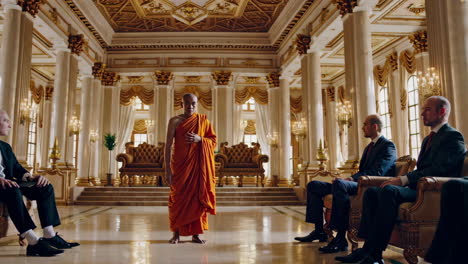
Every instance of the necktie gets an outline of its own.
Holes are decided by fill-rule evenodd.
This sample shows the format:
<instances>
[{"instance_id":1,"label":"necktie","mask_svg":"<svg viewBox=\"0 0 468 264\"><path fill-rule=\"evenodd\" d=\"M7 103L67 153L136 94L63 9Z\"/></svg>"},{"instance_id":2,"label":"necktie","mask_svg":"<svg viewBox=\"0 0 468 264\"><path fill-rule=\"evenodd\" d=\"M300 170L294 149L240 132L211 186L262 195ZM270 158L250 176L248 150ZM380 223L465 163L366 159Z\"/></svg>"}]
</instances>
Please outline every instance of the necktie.
<instances>
[{"instance_id":1,"label":"necktie","mask_svg":"<svg viewBox=\"0 0 468 264\"><path fill-rule=\"evenodd\" d=\"M424 153L429 150L430 146L431 148L432 139L433 137L436 133L432 131L428 136L427 139L423 153Z\"/></svg>"},{"instance_id":2,"label":"necktie","mask_svg":"<svg viewBox=\"0 0 468 264\"><path fill-rule=\"evenodd\" d=\"M369 143L367 150L366 157L366 162L369 160L371 152L372 152L374 146L374 142L370 142L372 143Z\"/></svg>"}]
</instances>

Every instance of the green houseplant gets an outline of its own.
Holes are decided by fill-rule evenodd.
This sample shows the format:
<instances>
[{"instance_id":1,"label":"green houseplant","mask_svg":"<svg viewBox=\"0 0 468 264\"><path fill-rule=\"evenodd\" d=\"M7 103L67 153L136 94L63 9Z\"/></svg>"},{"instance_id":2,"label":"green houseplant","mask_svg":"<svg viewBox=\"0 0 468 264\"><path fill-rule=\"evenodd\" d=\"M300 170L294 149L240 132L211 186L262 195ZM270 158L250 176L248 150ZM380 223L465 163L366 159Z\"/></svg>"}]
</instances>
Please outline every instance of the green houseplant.
<instances>
[{"instance_id":1,"label":"green houseplant","mask_svg":"<svg viewBox=\"0 0 468 264\"><path fill-rule=\"evenodd\" d=\"M107 174L107 185L105 186L112 186L112 182L111 181L112 177L111 166L111 162L112 152L114 149L116 145L116 135L111 133L107 133L105 134L104 135L104 145L109 151L109 171Z\"/></svg>"}]
</instances>

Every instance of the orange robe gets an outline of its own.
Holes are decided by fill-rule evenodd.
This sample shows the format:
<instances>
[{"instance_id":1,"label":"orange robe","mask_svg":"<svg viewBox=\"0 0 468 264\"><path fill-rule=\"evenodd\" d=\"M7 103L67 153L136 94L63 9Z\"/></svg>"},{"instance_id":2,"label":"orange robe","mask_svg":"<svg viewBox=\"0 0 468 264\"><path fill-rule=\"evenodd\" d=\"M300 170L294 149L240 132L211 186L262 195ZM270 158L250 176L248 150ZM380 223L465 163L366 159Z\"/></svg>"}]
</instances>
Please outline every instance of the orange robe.
<instances>
[{"instance_id":1,"label":"orange robe","mask_svg":"<svg viewBox=\"0 0 468 264\"><path fill-rule=\"evenodd\" d=\"M169 212L170 228L172 232L178 231L181 236L187 236L191 235L202 234L204 230L208 230L208 220L207 213L215 215L215 179L214 151L216 144L216 136L214 131L206 116L201 114L195 113L187 119L182 122L176 129L174 147L171 162L171 168L173 176L169 199ZM202 138L201 142L190 144L186 143L184 136L190 132L197 134Z\"/></svg>"}]
</instances>

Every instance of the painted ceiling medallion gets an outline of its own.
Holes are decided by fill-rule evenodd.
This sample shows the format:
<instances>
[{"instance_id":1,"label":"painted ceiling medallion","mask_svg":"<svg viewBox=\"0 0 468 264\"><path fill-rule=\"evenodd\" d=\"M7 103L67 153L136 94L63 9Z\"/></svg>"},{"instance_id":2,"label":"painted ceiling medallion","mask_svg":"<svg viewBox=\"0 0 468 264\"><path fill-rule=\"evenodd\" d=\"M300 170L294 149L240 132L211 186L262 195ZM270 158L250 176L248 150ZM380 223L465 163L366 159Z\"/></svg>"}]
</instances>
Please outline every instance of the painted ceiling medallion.
<instances>
[{"instance_id":1,"label":"painted ceiling medallion","mask_svg":"<svg viewBox=\"0 0 468 264\"><path fill-rule=\"evenodd\" d=\"M208 16L215 17L234 18L242 15L248 1L249 0L144 0L142 3L141 0L131 0L134 7L135 6L140 17L144 18L157 17L165 17L170 16L187 25L193 25L207 18Z\"/></svg>"}]
</instances>

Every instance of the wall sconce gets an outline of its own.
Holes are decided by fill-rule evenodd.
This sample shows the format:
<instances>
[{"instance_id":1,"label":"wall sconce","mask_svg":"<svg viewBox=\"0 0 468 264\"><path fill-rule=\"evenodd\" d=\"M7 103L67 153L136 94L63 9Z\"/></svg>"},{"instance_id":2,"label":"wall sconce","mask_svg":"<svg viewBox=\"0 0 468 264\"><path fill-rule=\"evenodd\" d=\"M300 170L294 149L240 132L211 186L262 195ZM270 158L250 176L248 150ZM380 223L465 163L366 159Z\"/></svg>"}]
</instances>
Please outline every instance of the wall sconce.
<instances>
[{"instance_id":1,"label":"wall sconce","mask_svg":"<svg viewBox=\"0 0 468 264\"><path fill-rule=\"evenodd\" d=\"M70 134L79 134L79 133L81 129L81 122L74 114L70 122Z\"/></svg>"},{"instance_id":2,"label":"wall sconce","mask_svg":"<svg viewBox=\"0 0 468 264\"><path fill-rule=\"evenodd\" d=\"M441 88L439 75L437 73L434 67L429 67L431 68L428 68L425 74L422 72L418 72L417 77L417 82L418 86L419 94L422 99L427 99L428 97L437 95L441 95Z\"/></svg>"},{"instance_id":3,"label":"wall sconce","mask_svg":"<svg viewBox=\"0 0 468 264\"><path fill-rule=\"evenodd\" d=\"M99 135L98 134L97 130L91 129L89 135L89 139L91 143L97 142L95 141L97 140Z\"/></svg>"},{"instance_id":4,"label":"wall sconce","mask_svg":"<svg viewBox=\"0 0 468 264\"><path fill-rule=\"evenodd\" d=\"M307 122L305 118L303 116L300 120L294 121L291 122L291 131L296 138L296 141L299 141L299 138L304 137L305 137L307 129Z\"/></svg>"},{"instance_id":5,"label":"wall sconce","mask_svg":"<svg viewBox=\"0 0 468 264\"><path fill-rule=\"evenodd\" d=\"M273 132L273 134L268 134L267 136L268 144L273 148L278 148L278 134L277 132Z\"/></svg>"},{"instance_id":6,"label":"wall sconce","mask_svg":"<svg viewBox=\"0 0 468 264\"><path fill-rule=\"evenodd\" d=\"M345 126L343 125L347 125L349 127L351 126L352 114L352 106L350 101L346 100L344 100L342 104L340 101L337 105L337 119L339 124Z\"/></svg>"},{"instance_id":7,"label":"wall sconce","mask_svg":"<svg viewBox=\"0 0 468 264\"><path fill-rule=\"evenodd\" d=\"M317 154L316 157L318 162L319 160L319 167L321 170L325 170L326 168L326 163L328 160L328 156L326 152L326 150L323 146L322 141L322 139L320 139L319 144L319 146L317 150Z\"/></svg>"},{"instance_id":8,"label":"wall sconce","mask_svg":"<svg viewBox=\"0 0 468 264\"><path fill-rule=\"evenodd\" d=\"M20 124L22 124L22 126L25 122L29 122L33 119L37 109L35 104L31 104L29 103L27 98L24 98L21 103L20 106Z\"/></svg>"}]
</instances>

